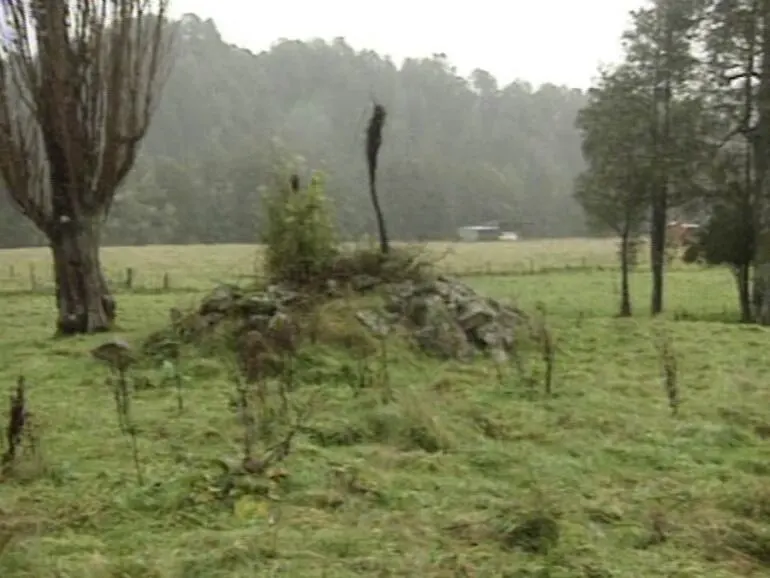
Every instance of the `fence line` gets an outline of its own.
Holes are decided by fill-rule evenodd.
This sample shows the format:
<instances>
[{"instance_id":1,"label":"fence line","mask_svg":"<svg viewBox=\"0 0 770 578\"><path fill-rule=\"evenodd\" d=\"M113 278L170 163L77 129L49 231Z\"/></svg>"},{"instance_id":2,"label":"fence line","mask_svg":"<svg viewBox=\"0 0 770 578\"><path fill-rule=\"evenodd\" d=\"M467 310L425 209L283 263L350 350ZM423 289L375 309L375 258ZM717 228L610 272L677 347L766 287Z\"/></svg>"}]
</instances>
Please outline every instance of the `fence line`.
<instances>
[{"instance_id":1,"label":"fence line","mask_svg":"<svg viewBox=\"0 0 770 578\"><path fill-rule=\"evenodd\" d=\"M437 267L438 272L447 276L460 278L487 277L518 277L572 273L599 273L606 272L619 273L619 266L613 265L589 264L586 258L582 258L579 264L571 264L536 266L532 260L527 265L508 268L495 267L489 262L474 268ZM121 274L109 276L108 282L112 291L117 294L199 293L206 290L205 286L187 284L183 281L177 284L169 271L152 277L159 280L157 284L137 283L138 274L136 268L128 267ZM26 273L22 276L15 265L9 265L5 272L0 271L0 296L53 294L54 290L53 279L44 280L39 277L33 264L29 264ZM685 270L693 273L709 270L705 267L690 265L685 267L669 267L669 270ZM243 273L231 276L228 281L235 282L255 277L254 273L248 274ZM650 272L650 266L645 265L634 267L634 272ZM212 281L208 288L213 287L216 283Z\"/></svg>"}]
</instances>

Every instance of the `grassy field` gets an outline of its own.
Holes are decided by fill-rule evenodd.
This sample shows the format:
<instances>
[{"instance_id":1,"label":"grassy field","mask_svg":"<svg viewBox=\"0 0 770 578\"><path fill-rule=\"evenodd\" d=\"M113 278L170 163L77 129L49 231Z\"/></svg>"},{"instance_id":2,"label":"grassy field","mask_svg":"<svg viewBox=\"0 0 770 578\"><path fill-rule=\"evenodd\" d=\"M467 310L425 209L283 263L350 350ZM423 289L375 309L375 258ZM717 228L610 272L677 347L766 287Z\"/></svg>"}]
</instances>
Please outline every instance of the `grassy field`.
<instances>
[{"instance_id":1,"label":"grassy field","mask_svg":"<svg viewBox=\"0 0 770 578\"><path fill-rule=\"evenodd\" d=\"M164 275L168 277L171 288L205 289L221 281L254 274L260 248L252 245L192 245L188 246L158 246L119 248L107 247L102 252L102 259L109 278L120 284L126 277L126 269L133 269L135 286L149 289L162 287ZM566 267L579 268L615 266L617 261L617 242L604 239L561 239L504 243L430 243L423 245L427 257L436 260L439 268L456 274L515 272L527 273ZM34 285L47 286L52 283L49 250L41 248L15 250L0 250L0 291L21 291L30 289L33 283L29 277L35 277ZM647 255L645 250L641 256L643 262Z\"/></svg>"},{"instance_id":2,"label":"grassy field","mask_svg":"<svg viewBox=\"0 0 770 578\"><path fill-rule=\"evenodd\" d=\"M562 578L733 577L770 575L770 411L767 404L768 330L737 325L733 283L727 271L673 271L668 278L667 319L648 320L649 276L639 273L632 282L639 318L615 320L617 280L613 271L575 271L515 277L477 277L468 282L488 295L516 301L526 310L543 303L557 347L554 392L550 398L510 368L500 374L486 363L466 365L428 361L393 343L387 373L392 400L382 400L382 372L374 386L356 394L343 378L353 362L350 354L326 344L306 352L300 370L309 382L296 396L317 395L308 427L283 465L288 476L273 487L255 489L232 508L211 495L217 480L216 460L237 458L242 432L229 401L234 389L227 366L207 355L184 355L178 366L185 375L183 412L178 412L175 388L164 384L159 369L140 367L149 384L133 396L143 485L137 482L130 441L119 431L113 396L105 384L106 371L87 354L104 336L55 341L50 338L54 312L49 296L0 296L0 383L10 389L21 372L27 378L38 452L22 458L16 471L0 482L0 577L242 578L255 576L326 577L384 576ZM150 276L170 271L186 286L204 288L252 265L253 250L245 247L161 248L106 250L106 265L116 270L130 266ZM584 259L610 265L615 248L609 243L578 242L460 247L453 258L458 263L489 259L525 263L529 257L557 263ZM122 294L119 334L134 343L164 323L169 307L193 305L201 294ZM662 379L655 335L669 335L678 367L679 415L673 418ZM0 252L0 266L23 270L29 262L45 265L44 252ZM530 353L525 364L537 376L538 360Z\"/></svg>"}]
</instances>

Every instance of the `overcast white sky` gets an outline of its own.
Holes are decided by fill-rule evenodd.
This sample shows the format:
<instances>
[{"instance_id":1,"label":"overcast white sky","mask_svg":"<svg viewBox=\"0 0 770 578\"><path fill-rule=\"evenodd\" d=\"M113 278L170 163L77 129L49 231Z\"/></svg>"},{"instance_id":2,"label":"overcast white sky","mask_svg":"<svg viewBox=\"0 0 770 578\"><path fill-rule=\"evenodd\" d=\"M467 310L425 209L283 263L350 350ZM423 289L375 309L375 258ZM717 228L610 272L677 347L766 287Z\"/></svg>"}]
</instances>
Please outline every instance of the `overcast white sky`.
<instances>
[{"instance_id":1,"label":"overcast white sky","mask_svg":"<svg viewBox=\"0 0 770 578\"><path fill-rule=\"evenodd\" d=\"M354 48L370 48L393 57L398 63L406 56L428 56L436 52L445 52L463 75L477 67L489 70L503 83L519 78L537 85L545 81L582 88L588 86L600 62L610 62L619 58L619 36L626 26L628 11L644 4L644 0L419 0L386 0L381 3L357 0L275 0L268 2L249 0L171 0L175 16L190 11L204 18L213 18L226 41L257 51L265 49L281 37L301 39L345 37Z\"/></svg>"}]
</instances>

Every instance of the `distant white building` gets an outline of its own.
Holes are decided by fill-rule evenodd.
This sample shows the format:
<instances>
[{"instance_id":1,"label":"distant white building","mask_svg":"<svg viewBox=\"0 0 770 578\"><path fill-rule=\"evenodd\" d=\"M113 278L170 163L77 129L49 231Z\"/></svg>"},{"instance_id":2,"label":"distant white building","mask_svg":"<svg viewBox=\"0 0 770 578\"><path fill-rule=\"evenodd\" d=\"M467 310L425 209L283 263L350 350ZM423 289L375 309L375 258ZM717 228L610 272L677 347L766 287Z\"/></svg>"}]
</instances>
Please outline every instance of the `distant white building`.
<instances>
[{"instance_id":1,"label":"distant white building","mask_svg":"<svg viewBox=\"0 0 770 578\"><path fill-rule=\"evenodd\" d=\"M457 234L459 239L464 242L495 241L501 238L502 232L499 226L491 225L477 225L475 226L465 226L458 228Z\"/></svg>"}]
</instances>

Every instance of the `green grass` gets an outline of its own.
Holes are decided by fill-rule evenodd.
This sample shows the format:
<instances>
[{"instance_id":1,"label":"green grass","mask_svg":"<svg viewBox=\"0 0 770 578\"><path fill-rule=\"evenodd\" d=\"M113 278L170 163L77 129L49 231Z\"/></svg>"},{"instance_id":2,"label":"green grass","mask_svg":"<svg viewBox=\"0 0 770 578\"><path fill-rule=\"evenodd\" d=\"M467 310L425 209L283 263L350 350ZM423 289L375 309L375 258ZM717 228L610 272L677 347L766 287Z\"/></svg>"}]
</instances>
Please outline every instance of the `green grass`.
<instances>
[{"instance_id":1,"label":"green grass","mask_svg":"<svg viewBox=\"0 0 770 578\"><path fill-rule=\"evenodd\" d=\"M124 285L128 269L132 269L134 287L155 291L163 286L165 276L170 288L204 290L219 282L253 275L260 247L253 245L233 245L148 246L144 247L107 247L102 250L102 261L107 275L119 288ZM561 268L613 267L617 265L617 241L612 239L548 239L513 242L479 243L428 243L423 246L427 256L437 261L437 267L454 274L463 274L471 272L517 272L526 273ZM16 250L0 250L0 293L52 287L50 252L42 247ZM645 263L647 252L645 248L640 254L640 260Z\"/></svg>"},{"instance_id":2,"label":"green grass","mask_svg":"<svg viewBox=\"0 0 770 578\"><path fill-rule=\"evenodd\" d=\"M553 398L549 399L510 370L501 378L485 363L466 366L424 360L394 343L388 373L395 400L384 403L380 384L355 395L342 377L351 357L326 345L303 354L303 374L320 384L300 387L297 398L319 389L317 408L284 465L289 479L272 490L281 501L266 511L257 497L252 512L241 516L210 496L215 459L238 460L241 429L228 401L233 389L226 368L217 360L188 353L179 365L187 376L184 413L178 415L173 387L161 385L157 369L140 369L156 386L136 392L134 407L145 486L137 485L129 441L118 430L113 398L104 381L107 372L87 352L104 337L50 340L54 313L50 297L9 295L0 299L0 383L10 389L21 372L29 382L29 402L39 439L39 457L22 459L16 472L0 482L0 536L14 536L0 555L0 577L193 577L312 576L541 577L726 577L767 575L770 570L770 473L770 416L767 408L768 330L723 322L737 317L732 279L726 271L676 272L668 276L668 320L648 320L648 276L633 279L638 319L615 320L617 278L612 273L567 273L513 278L478 278L472 284L492 296L516 300L527 310L543 302L558 347ZM164 323L169 307L194 304L199 295L121 295L119 333L134 342ZM682 404L677 419L670 414L653 335L668 331L677 357ZM560 539L548 552L528 553L516 528L537 516L557 522ZM339 470L353 471L358 484L341 483ZM537 371L537 358L529 353L528 368ZM269 514L281 514L277 524L270 525Z\"/></svg>"}]
</instances>

